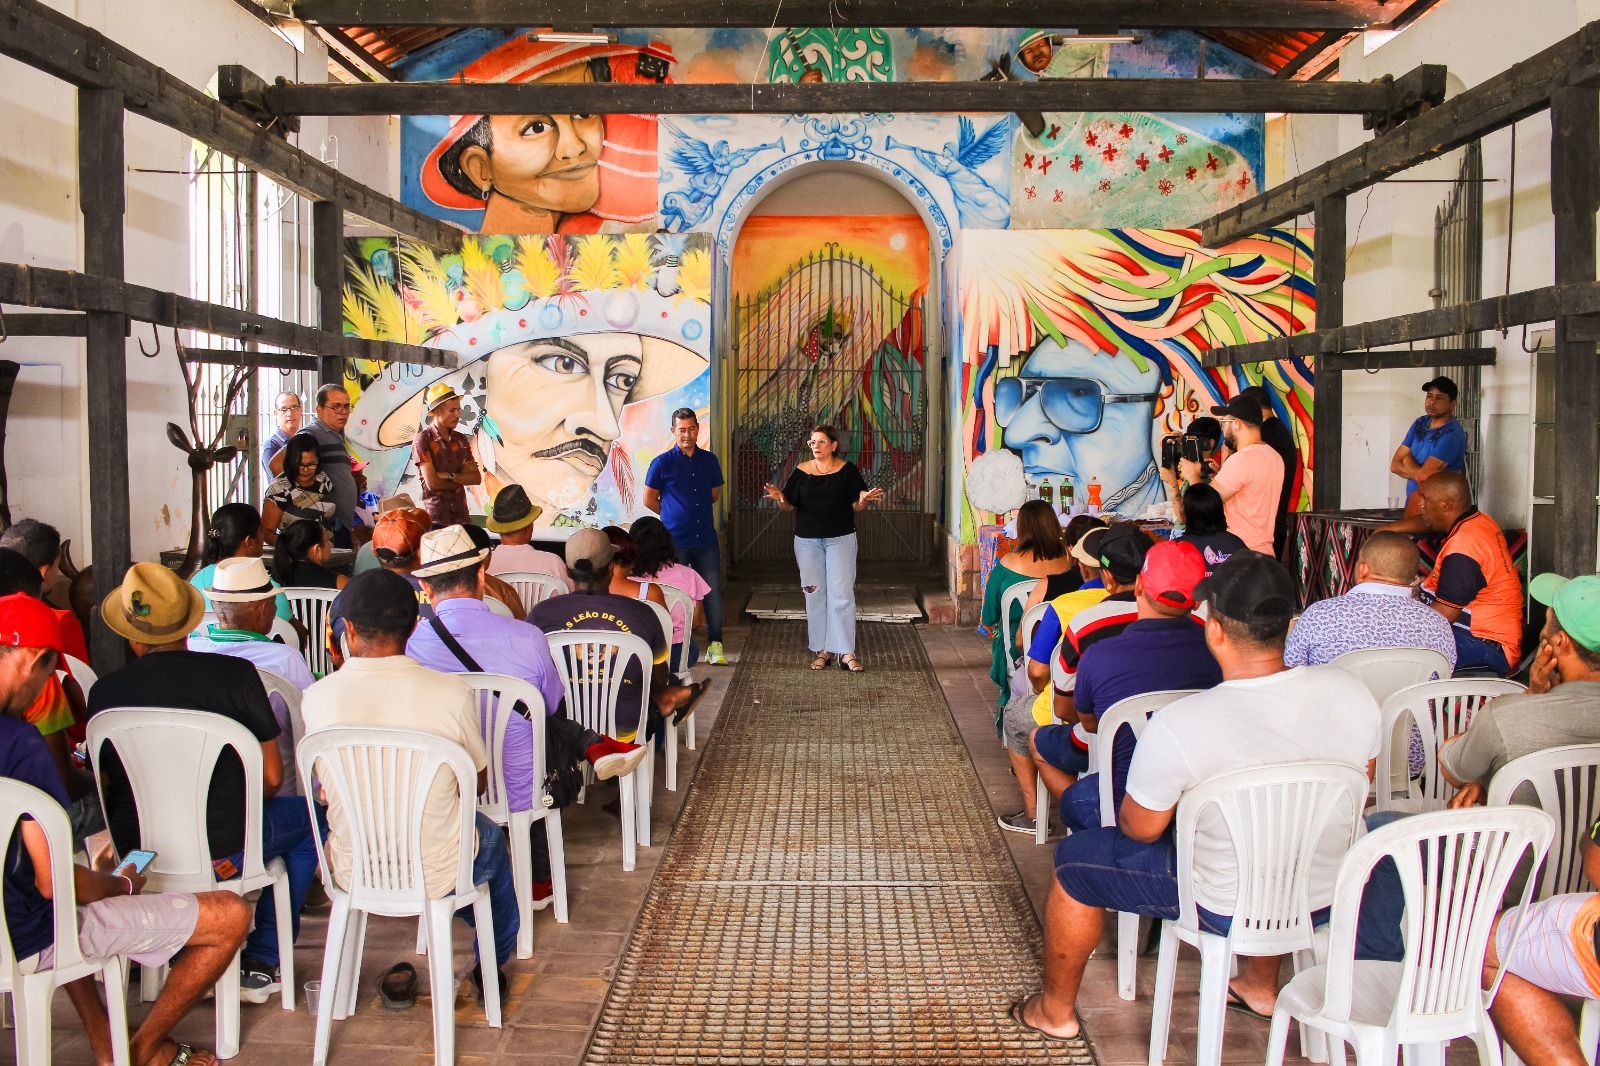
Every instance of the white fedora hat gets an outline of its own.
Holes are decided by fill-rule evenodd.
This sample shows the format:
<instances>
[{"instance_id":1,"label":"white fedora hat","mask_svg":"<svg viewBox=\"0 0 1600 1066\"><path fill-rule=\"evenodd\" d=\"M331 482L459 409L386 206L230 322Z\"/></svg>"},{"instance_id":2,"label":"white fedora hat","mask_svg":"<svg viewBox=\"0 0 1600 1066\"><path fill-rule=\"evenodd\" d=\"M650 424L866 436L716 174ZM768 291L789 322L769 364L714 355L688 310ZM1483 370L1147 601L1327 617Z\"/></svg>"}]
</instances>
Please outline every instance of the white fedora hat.
<instances>
[{"instance_id":1,"label":"white fedora hat","mask_svg":"<svg viewBox=\"0 0 1600 1066\"><path fill-rule=\"evenodd\" d=\"M266 568L261 558L236 557L223 560L217 564L213 575L212 586L206 589L207 596L214 601L229 602L250 602L275 598L280 590L272 584Z\"/></svg>"},{"instance_id":2,"label":"white fedora hat","mask_svg":"<svg viewBox=\"0 0 1600 1066\"><path fill-rule=\"evenodd\" d=\"M458 524L429 532L423 536L420 549L421 566L414 572L415 576L425 578L477 565L490 554L487 548L479 549L463 526Z\"/></svg>"}]
</instances>

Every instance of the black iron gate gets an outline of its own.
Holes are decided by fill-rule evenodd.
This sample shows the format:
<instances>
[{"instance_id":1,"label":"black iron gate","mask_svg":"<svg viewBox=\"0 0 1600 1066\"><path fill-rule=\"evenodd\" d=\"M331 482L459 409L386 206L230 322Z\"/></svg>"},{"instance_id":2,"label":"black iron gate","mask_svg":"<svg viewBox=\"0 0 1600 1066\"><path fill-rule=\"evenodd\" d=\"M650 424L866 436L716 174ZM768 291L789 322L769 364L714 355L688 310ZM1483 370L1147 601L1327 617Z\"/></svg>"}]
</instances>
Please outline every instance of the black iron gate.
<instances>
[{"instance_id":1,"label":"black iron gate","mask_svg":"<svg viewBox=\"0 0 1600 1066\"><path fill-rule=\"evenodd\" d=\"M923 292L907 294L890 289L867 262L830 244L794 265L782 279L760 294L734 294L731 337L733 378L731 562L792 561L793 519L763 497L767 481L782 486L797 464L809 458L806 442L813 424L832 424L840 435L840 455L856 463L869 485L884 489L884 499L859 516L860 560L925 565L932 559L932 518L925 513L924 460L928 414L924 383Z\"/></svg>"},{"instance_id":2,"label":"black iron gate","mask_svg":"<svg viewBox=\"0 0 1600 1066\"><path fill-rule=\"evenodd\" d=\"M1456 181L1445 203L1436 209L1433 301L1436 307L1453 306L1482 298L1483 186L1481 146L1476 142L1466 147ZM1468 444L1463 466L1470 483L1481 491L1481 420L1482 406L1481 367L1449 364L1450 349L1475 348L1481 344L1479 333L1438 339L1436 344L1438 364L1435 369L1458 383L1459 395L1455 415L1466 431Z\"/></svg>"}]
</instances>

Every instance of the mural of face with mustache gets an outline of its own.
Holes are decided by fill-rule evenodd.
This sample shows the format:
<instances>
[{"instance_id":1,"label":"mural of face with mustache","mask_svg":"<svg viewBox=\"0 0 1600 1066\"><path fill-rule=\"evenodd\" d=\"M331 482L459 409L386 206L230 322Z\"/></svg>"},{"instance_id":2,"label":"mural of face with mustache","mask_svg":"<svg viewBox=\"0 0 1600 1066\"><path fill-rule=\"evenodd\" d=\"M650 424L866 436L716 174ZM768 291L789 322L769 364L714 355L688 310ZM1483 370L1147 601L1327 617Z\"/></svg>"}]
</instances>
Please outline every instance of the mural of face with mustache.
<instances>
[{"instance_id":1,"label":"mural of face with mustache","mask_svg":"<svg viewBox=\"0 0 1600 1066\"><path fill-rule=\"evenodd\" d=\"M589 489L604 467L613 442L620 434L619 413L640 379L643 352L640 336L630 333L594 333L525 342L498 349L488 358L486 407L501 435L495 450L495 464L507 478L523 486L533 496L558 507L573 506Z\"/></svg>"}]
</instances>

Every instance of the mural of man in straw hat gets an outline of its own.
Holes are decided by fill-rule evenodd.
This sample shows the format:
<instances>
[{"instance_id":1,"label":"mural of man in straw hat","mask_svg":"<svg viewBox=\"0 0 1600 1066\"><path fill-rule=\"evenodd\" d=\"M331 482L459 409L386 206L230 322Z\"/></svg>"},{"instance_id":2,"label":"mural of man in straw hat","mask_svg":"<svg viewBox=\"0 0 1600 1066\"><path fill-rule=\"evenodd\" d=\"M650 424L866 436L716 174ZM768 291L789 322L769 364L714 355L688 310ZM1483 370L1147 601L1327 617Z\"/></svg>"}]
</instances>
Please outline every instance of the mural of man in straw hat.
<instances>
[{"instance_id":1,"label":"mural of man in straw hat","mask_svg":"<svg viewBox=\"0 0 1600 1066\"><path fill-rule=\"evenodd\" d=\"M479 232L518 234L588 232L642 225L652 229L657 212L657 118L653 115L537 115L468 115L452 117L449 130L422 162L419 177L423 193L438 207L483 211ZM536 43L520 35L462 68L459 78L471 82L666 82L674 56L666 45Z\"/></svg>"},{"instance_id":2,"label":"mural of man in straw hat","mask_svg":"<svg viewBox=\"0 0 1600 1066\"><path fill-rule=\"evenodd\" d=\"M475 264L468 270L434 261L435 276L425 279L406 271L399 287L405 301L426 300L429 290L449 293L449 302L438 309L428 344L458 352L462 365L455 370L386 369L364 387L346 432L377 459L379 491L394 492L411 473L377 457L378 451L408 447L422 426L425 390L444 381L466 398L460 426L471 435L484 478L474 495L480 508L506 484L520 484L543 511L541 522L549 525L563 512L577 519L595 497L597 480L610 462L625 509L631 509L633 473L622 438L623 406L671 393L708 374L709 261L703 250L687 255L667 296L651 286L668 258L663 242L683 242L681 237L631 236L536 239L481 238L462 251ZM623 273L631 273L635 285L622 285ZM540 278L561 278L547 288Z\"/></svg>"}]
</instances>

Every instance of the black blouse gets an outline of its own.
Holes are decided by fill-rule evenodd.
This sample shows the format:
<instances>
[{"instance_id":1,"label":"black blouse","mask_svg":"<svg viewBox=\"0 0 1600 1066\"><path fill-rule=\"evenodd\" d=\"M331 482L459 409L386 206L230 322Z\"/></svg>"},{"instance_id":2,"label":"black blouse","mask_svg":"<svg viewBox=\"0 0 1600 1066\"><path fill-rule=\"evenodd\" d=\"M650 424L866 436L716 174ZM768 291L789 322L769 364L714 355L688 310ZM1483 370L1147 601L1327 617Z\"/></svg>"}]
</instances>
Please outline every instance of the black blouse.
<instances>
[{"instance_id":1,"label":"black blouse","mask_svg":"<svg viewBox=\"0 0 1600 1066\"><path fill-rule=\"evenodd\" d=\"M847 460L840 469L831 474L819 476L808 474L797 466L783 488L783 496L795 510L795 537L807 539L823 539L847 536L856 532L854 504L868 487L857 467Z\"/></svg>"}]
</instances>

